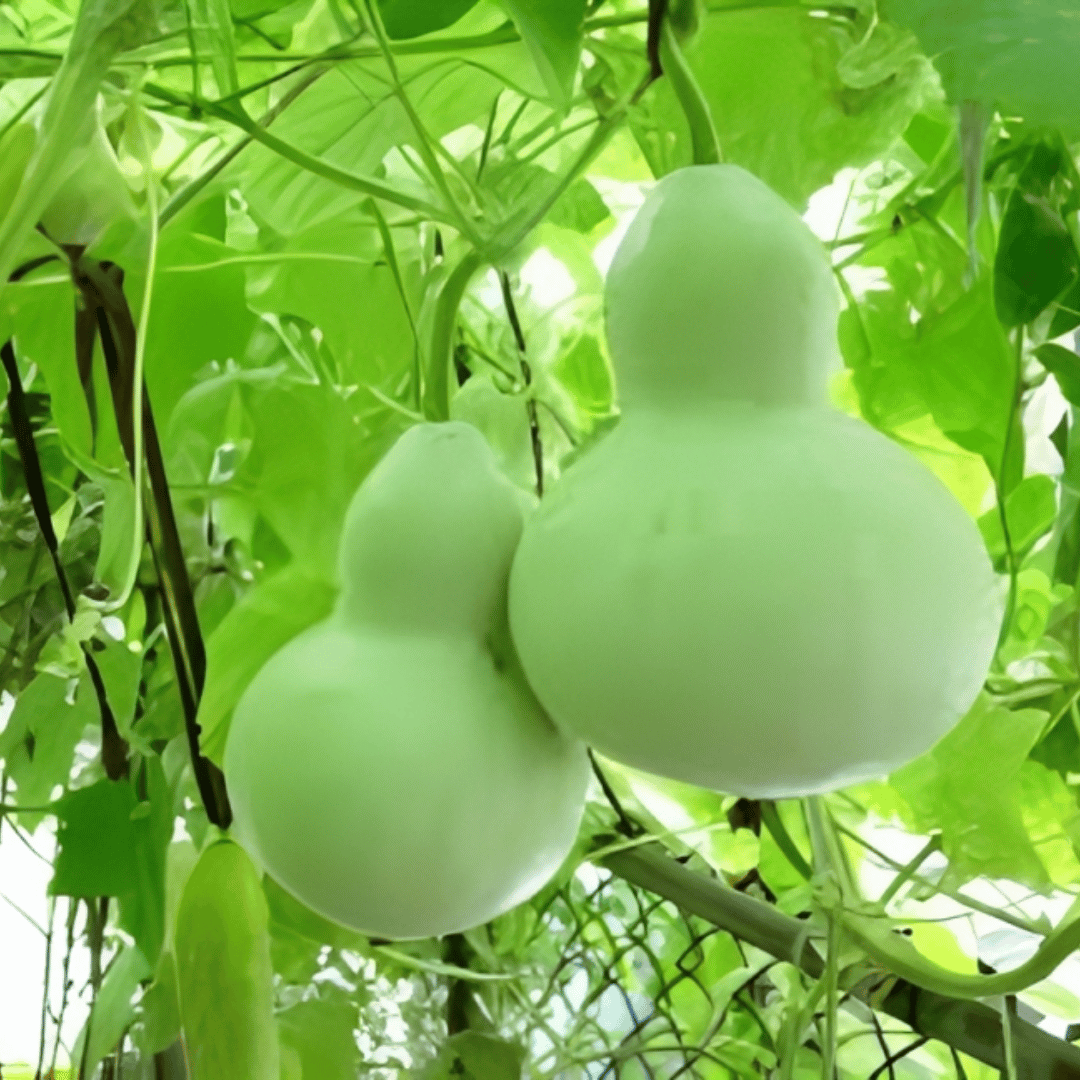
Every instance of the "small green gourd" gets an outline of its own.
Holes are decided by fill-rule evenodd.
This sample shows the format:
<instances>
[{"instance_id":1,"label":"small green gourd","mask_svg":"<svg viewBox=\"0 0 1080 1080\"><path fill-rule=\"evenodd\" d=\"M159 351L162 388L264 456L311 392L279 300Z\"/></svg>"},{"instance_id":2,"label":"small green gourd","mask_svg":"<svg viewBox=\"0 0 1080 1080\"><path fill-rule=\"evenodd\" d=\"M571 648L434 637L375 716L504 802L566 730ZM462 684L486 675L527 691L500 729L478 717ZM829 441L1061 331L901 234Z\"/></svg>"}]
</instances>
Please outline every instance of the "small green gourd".
<instances>
[{"instance_id":1,"label":"small green gourd","mask_svg":"<svg viewBox=\"0 0 1080 1080\"><path fill-rule=\"evenodd\" d=\"M825 250L794 211L753 175L731 165L692 166L663 178L648 196L616 252L606 283L607 330L623 415L612 433L565 472L528 523L511 571L511 630L530 683L557 723L615 760L665 776L745 797L785 797L825 791L886 774L930 748L969 708L982 685L995 650L1001 612L1000 591L977 527L943 484L920 462L867 424L829 408L827 386L836 355L837 292Z\"/></svg>"},{"instance_id":2,"label":"small green gourd","mask_svg":"<svg viewBox=\"0 0 1080 1080\"><path fill-rule=\"evenodd\" d=\"M454 422L418 426L404 434L358 490L347 516L340 551L341 596L333 616L294 639L262 668L236 707L223 761L238 834L279 883L321 915L364 933L397 940L442 935L480 925L530 897L549 880L571 850L583 810L589 767L583 745L559 733L531 694L511 645L506 624L506 580L524 519L523 497L499 474L490 450L474 427Z\"/></svg>"},{"instance_id":3,"label":"small green gourd","mask_svg":"<svg viewBox=\"0 0 1080 1080\"><path fill-rule=\"evenodd\" d=\"M274 975L272 966L268 908L258 871L242 848L225 836L211 840L202 851L185 884L177 911L174 938L175 965L180 1019L191 1080L222 1080L226 1077L243 1077L247 1080L280 1080L279 1036L274 1015Z\"/></svg>"}]
</instances>

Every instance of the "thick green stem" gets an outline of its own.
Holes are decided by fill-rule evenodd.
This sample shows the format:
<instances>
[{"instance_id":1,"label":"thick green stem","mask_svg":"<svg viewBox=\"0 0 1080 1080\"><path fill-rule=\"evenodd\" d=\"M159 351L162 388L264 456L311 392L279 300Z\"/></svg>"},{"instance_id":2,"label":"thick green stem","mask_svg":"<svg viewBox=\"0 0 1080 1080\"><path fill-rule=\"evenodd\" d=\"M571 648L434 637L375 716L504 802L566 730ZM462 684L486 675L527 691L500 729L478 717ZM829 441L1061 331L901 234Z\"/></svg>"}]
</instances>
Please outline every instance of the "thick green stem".
<instances>
[{"instance_id":1,"label":"thick green stem","mask_svg":"<svg viewBox=\"0 0 1080 1080\"><path fill-rule=\"evenodd\" d=\"M476 250L470 250L461 260L443 284L435 307L423 391L423 411L426 418L432 421L442 421L449 418L449 377L454 333L458 310L468 284L484 262L482 255Z\"/></svg>"},{"instance_id":2,"label":"thick green stem","mask_svg":"<svg viewBox=\"0 0 1080 1080\"><path fill-rule=\"evenodd\" d=\"M641 847L616 852L602 861L615 874L672 902L689 913L708 920L734 936L783 960L794 962L811 977L820 978L826 968L823 958L805 937L805 922L785 915L766 902L744 894L689 869L655 848ZM966 976L943 972L939 985L948 986L949 992L926 986L921 966L934 967L921 957L913 965L908 957L900 957L899 968L889 968L899 978L876 1008L909 1024L915 1031L937 1039L999 1070L1007 1066L1000 1014L996 1010L970 998L1013 992L1001 983L1014 977L1013 972L998 976ZM1028 1080L1054 1080L1058 1077L1080 1075L1080 1049L1015 1016L1011 1018L1011 1036L1019 1075ZM1051 957L1044 956L1033 974L1031 961L1020 969L1027 971L1026 986L1047 974L1079 943L1080 924L1074 925L1058 938L1054 950L1057 959L1045 968ZM851 987L851 995L868 1002L872 991L861 986ZM979 986L979 993L954 993L973 980ZM851 933L851 924L860 925L856 917L844 916L844 929ZM886 929L885 933L913 950L906 940Z\"/></svg>"},{"instance_id":3,"label":"thick green stem","mask_svg":"<svg viewBox=\"0 0 1080 1080\"><path fill-rule=\"evenodd\" d=\"M708 103L683 55L677 39L669 22L665 21L660 35L660 55L663 69L679 102L690 129L694 164L715 164L723 161L718 137Z\"/></svg>"}]
</instances>

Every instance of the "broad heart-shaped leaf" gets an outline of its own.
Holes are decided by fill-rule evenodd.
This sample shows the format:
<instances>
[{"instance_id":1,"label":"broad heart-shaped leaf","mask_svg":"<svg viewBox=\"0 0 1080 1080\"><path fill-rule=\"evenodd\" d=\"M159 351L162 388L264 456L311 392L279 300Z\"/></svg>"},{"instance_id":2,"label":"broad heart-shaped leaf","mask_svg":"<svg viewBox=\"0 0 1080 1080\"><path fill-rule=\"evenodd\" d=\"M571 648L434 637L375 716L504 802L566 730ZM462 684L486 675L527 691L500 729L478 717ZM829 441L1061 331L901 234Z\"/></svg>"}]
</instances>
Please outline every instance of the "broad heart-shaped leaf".
<instances>
[{"instance_id":1,"label":"broad heart-shaped leaf","mask_svg":"<svg viewBox=\"0 0 1080 1080\"><path fill-rule=\"evenodd\" d=\"M112 896L119 898L121 910L120 925L131 934L149 964L156 963L165 933L165 874L166 852L172 829L172 795L158 758L147 758L146 763L147 799L140 802L130 782L104 780L66 794L58 809L58 850L49 894L82 897Z\"/></svg>"},{"instance_id":2,"label":"broad heart-shaped leaf","mask_svg":"<svg viewBox=\"0 0 1080 1080\"><path fill-rule=\"evenodd\" d=\"M578 65L583 35L583 24L587 5L586 0L497 0L510 15L529 48L536 66L555 101L565 104L570 98Z\"/></svg>"},{"instance_id":3,"label":"broad heart-shaped leaf","mask_svg":"<svg viewBox=\"0 0 1080 1080\"><path fill-rule=\"evenodd\" d=\"M335 581L337 549L346 508L361 481L410 421L378 402L365 414L360 413L364 393L349 398L328 385L271 385L252 393L248 407L256 430L252 451L238 473L238 482L252 491L255 505L267 523L298 561L303 562L313 576Z\"/></svg>"},{"instance_id":4,"label":"broad heart-shaped leaf","mask_svg":"<svg viewBox=\"0 0 1080 1080\"><path fill-rule=\"evenodd\" d=\"M418 135L388 84L382 62L340 62L292 104L272 129L275 136L350 173L374 176L391 147L417 143ZM483 123L495 97L504 85L500 67L507 68L507 79L518 73L524 47L519 44L494 50L479 61L470 53L467 60L450 57L404 56L398 60L399 74L429 136L439 138L469 122ZM225 173L233 184L240 183L253 216L286 237L332 219L369 197L317 176L264 147L252 147Z\"/></svg>"},{"instance_id":5,"label":"broad heart-shaped leaf","mask_svg":"<svg viewBox=\"0 0 1080 1080\"><path fill-rule=\"evenodd\" d=\"M1020 481L1023 471L1023 435L1013 414L1012 404L1017 375L1015 356L994 311L989 278L983 278L945 311L920 321L912 351L921 377L921 393L938 427L957 444L982 456L993 476L1001 478L1002 487L1007 493Z\"/></svg>"},{"instance_id":6,"label":"broad heart-shaped leaf","mask_svg":"<svg viewBox=\"0 0 1080 1080\"><path fill-rule=\"evenodd\" d=\"M313 575L302 563L296 562L249 590L217 627L207 640L207 677L199 708L198 719L202 729L202 751L220 766L232 711L247 685L269 657L300 632L329 614L336 594L335 588L323 578Z\"/></svg>"},{"instance_id":7,"label":"broad heart-shaped leaf","mask_svg":"<svg viewBox=\"0 0 1080 1080\"><path fill-rule=\"evenodd\" d=\"M709 104L725 159L750 170L799 208L842 167L866 163L889 146L919 108L931 85L929 63L913 54L910 41L892 27L877 28L867 41L834 21L812 17L804 7L773 7L711 12L686 56ZM645 109L631 115L632 130L657 177L692 161L689 129L667 80L657 81L645 99Z\"/></svg>"},{"instance_id":8,"label":"broad heart-shaped leaf","mask_svg":"<svg viewBox=\"0 0 1080 1080\"><path fill-rule=\"evenodd\" d=\"M247 1080L280 1080L280 1054L274 1000L267 907L257 871L243 850L228 838L210 840L185 885L176 920L174 951L181 1017L192 1080L222 1080L226 1077L243 1077Z\"/></svg>"},{"instance_id":9,"label":"broad heart-shaped leaf","mask_svg":"<svg viewBox=\"0 0 1080 1080\"><path fill-rule=\"evenodd\" d=\"M140 982L151 974L151 969L141 951L133 945L127 945L112 963L103 980L86 1023L80 1032L72 1052L72 1060L85 1062L85 1075L92 1075L99 1062L114 1050L134 1017L135 1011L132 1001ZM84 1060L82 1054L89 1030L89 1043Z\"/></svg>"},{"instance_id":10,"label":"broad heart-shaped leaf","mask_svg":"<svg viewBox=\"0 0 1080 1080\"><path fill-rule=\"evenodd\" d=\"M354 1028L357 1023L357 1006L343 993L324 983L326 997L303 1000L279 1014L282 1043L294 1049L300 1057L304 1076L317 1077L321 1080L355 1080L359 1061L359 1053L354 1037Z\"/></svg>"},{"instance_id":11,"label":"broad heart-shaped leaf","mask_svg":"<svg viewBox=\"0 0 1080 1080\"><path fill-rule=\"evenodd\" d=\"M6 774L16 785L14 801L17 805L38 806L46 803L57 785L66 786L74 758L75 749L86 728L99 720L98 704L88 677L80 679L73 701L69 701L69 683L50 674L39 674L17 697L15 707L0 737L0 757L4 758ZM31 829L36 828L42 814L20 814L20 824Z\"/></svg>"},{"instance_id":12,"label":"broad heart-shaped leaf","mask_svg":"<svg viewBox=\"0 0 1080 1080\"><path fill-rule=\"evenodd\" d=\"M1052 478L1043 474L1035 474L1026 478L1015 487L1005 501L1006 521L1008 526L1010 546L1016 559L1021 559L1042 536L1052 528L1057 515L1057 487ZM978 522L989 552L999 572L1007 572L1005 538L999 509L995 507L981 516Z\"/></svg>"},{"instance_id":13,"label":"broad heart-shaped leaf","mask_svg":"<svg viewBox=\"0 0 1080 1080\"><path fill-rule=\"evenodd\" d=\"M1046 124L1072 131L1080 130L1080 86L1075 77L1076 56L1080 54L1080 14L1072 4L1060 0L880 0L883 15L914 32L941 74L942 82L951 102L974 101L1020 116L1034 124Z\"/></svg>"},{"instance_id":14,"label":"broad heart-shaped leaf","mask_svg":"<svg viewBox=\"0 0 1080 1080\"><path fill-rule=\"evenodd\" d=\"M180 217L162 235L154 284L146 350L146 376L159 431L164 431L172 411L184 393L195 384L194 374L214 361L224 367L228 359L242 360L257 320L246 304L244 268L235 264L214 265L236 257L237 253L214 238L187 232ZM130 304L139 304L143 281L133 278L124 285Z\"/></svg>"},{"instance_id":15,"label":"broad heart-shaped leaf","mask_svg":"<svg viewBox=\"0 0 1080 1080\"><path fill-rule=\"evenodd\" d=\"M476 5L477 0L379 0L380 13L387 35L394 39L409 39L438 31L452 25Z\"/></svg>"},{"instance_id":16,"label":"broad heart-shaped leaf","mask_svg":"<svg viewBox=\"0 0 1080 1080\"><path fill-rule=\"evenodd\" d=\"M51 894L81 897L118 896L136 889L134 868L130 853L134 844L134 822L132 815L139 802L130 784L103 779L94 784L68 793L61 801L58 811L58 848L50 890Z\"/></svg>"},{"instance_id":17,"label":"broad heart-shaped leaf","mask_svg":"<svg viewBox=\"0 0 1080 1080\"><path fill-rule=\"evenodd\" d=\"M986 694L980 696L965 718L929 752L891 775L889 785L907 801L906 824L918 834L940 828L944 853L949 859L946 882L954 887L980 876L1007 877L1040 888L1048 884L1048 874L1025 829L1019 805L1021 768L1041 734L1049 714L1037 709L1010 710L994 706Z\"/></svg>"},{"instance_id":18,"label":"broad heart-shaped leaf","mask_svg":"<svg viewBox=\"0 0 1080 1080\"><path fill-rule=\"evenodd\" d=\"M319 328L340 372L340 380L344 385L374 386L390 396L397 396L416 364L416 341L405 303L385 258L381 238L372 220L354 211L293 236L284 244L281 262L251 285L252 305L259 311L300 316ZM394 247L413 314L419 307L418 252Z\"/></svg>"}]
</instances>

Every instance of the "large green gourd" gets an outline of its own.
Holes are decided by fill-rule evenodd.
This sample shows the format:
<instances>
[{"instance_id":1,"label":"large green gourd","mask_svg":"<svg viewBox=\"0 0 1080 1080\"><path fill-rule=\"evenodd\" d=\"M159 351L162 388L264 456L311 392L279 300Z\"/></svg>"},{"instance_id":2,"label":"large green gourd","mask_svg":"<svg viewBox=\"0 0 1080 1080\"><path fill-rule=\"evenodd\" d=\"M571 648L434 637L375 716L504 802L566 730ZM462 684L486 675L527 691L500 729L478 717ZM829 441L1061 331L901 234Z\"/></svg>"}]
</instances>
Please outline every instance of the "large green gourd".
<instances>
[{"instance_id":1,"label":"large green gourd","mask_svg":"<svg viewBox=\"0 0 1080 1080\"><path fill-rule=\"evenodd\" d=\"M265 665L236 706L223 762L239 835L279 882L315 911L362 932L388 938L417 938L461 931L493 918L536 893L570 852L580 820L589 770L583 745L560 734L532 696L511 645L506 624L506 582L523 521L522 497L498 472L483 436L467 424L450 423L415 427L402 437L362 485L348 513L340 550L341 595L334 616L294 639Z\"/></svg>"},{"instance_id":2,"label":"large green gourd","mask_svg":"<svg viewBox=\"0 0 1080 1080\"><path fill-rule=\"evenodd\" d=\"M616 253L606 283L607 328L623 414L615 431L565 473L528 524L515 559L510 584L511 629L530 683L556 721L613 759L655 773L746 797L782 797L820 792L885 774L930 748L969 708L985 679L999 633L1000 593L977 527L940 481L912 456L866 424L830 409L826 385L836 352L837 293L824 249L794 211L760 181L735 166L688 167L661 180L647 198Z\"/></svg>"}]
</instances>

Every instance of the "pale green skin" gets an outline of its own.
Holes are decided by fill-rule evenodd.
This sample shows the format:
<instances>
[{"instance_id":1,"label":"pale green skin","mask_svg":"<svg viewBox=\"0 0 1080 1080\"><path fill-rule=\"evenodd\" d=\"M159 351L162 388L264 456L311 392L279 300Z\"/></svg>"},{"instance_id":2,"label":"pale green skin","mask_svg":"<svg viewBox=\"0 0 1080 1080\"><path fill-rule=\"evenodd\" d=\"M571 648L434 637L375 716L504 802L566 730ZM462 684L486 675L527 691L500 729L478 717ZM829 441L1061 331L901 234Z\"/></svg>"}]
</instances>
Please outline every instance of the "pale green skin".
<instances>
[{"instance_id":1,"label":"pale green skin","mask_svg":"<svg viewBox=\"0 0 1080 1080\"><path fill-rule=\"evenodd\" d=\"M466 423L423 425L406 433L363 484L349 512L341 548L342 597L334 616L297 637L264 666L244 695L233 716L223 764L239 834L279 882L321 915L367 934L394 939L440 936L482 924L532 896L549 880L573 848L590 771L583 744L558 732L528 689L505 627L505 583L523 519L522 499L498 473L483 437Z\"/></svg>"},{"instance_id":2,"label":"pale green skin","mask_svg":"<svg viewBox=\"0 0 1080 1080\"><path fill-rule=\"evenodd\" d=\"M1001 614L1000 590L975 523L936 477L915 458L863 422L841 415L825 405L837 306L827 257L796 214L755 178L732 166L697 166L669 176L650 195L616 255L607 282L608 328L624 414L614 432L566 472L528 523L511 574L510 613L513 636L532 686L555 720L612 759L661 775L742 796L779 798L822 792L885 774L929 749L971 707L992 662Z\"/></svg>"}]
</instances>

